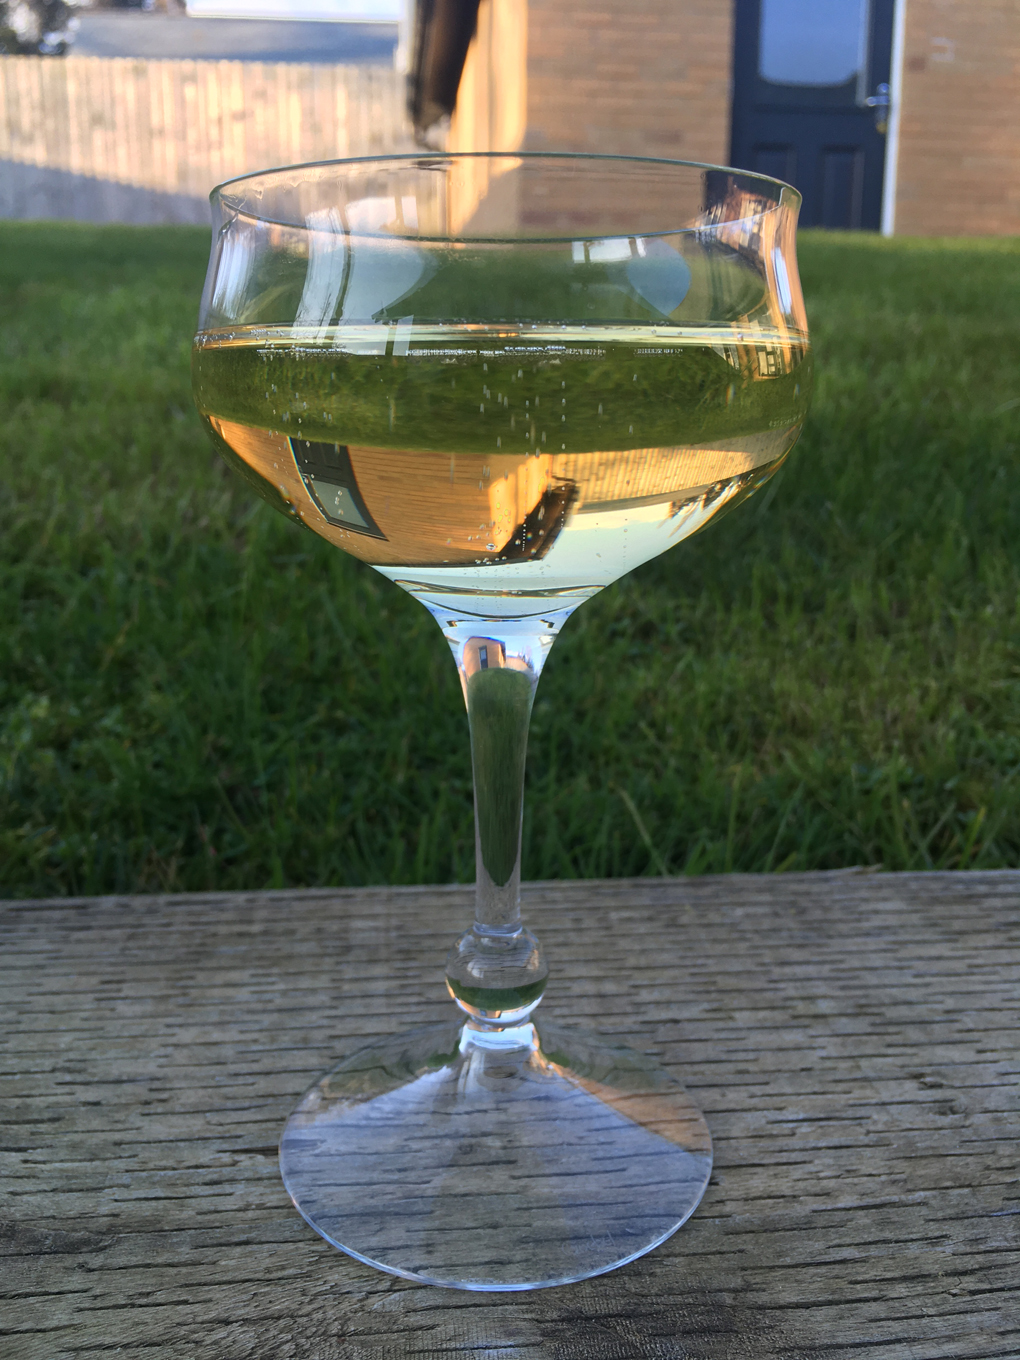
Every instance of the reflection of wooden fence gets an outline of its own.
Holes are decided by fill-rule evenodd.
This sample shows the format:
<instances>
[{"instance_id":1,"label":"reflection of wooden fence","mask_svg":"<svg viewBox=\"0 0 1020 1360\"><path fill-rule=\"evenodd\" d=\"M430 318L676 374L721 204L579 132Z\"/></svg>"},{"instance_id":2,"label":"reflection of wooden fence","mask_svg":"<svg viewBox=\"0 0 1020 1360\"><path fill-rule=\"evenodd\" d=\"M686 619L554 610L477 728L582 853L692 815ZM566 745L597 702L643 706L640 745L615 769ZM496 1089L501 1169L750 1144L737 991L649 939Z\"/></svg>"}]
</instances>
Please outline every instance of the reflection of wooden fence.
<instances>
[{"instance_id":1,"label":"reflection of wooden fence","mask_svg":"<svg viewBox=\"0 0 1020 1360\"><path fill-rule=\"evenodd\" d=\"M412 137L405 110L405 79L391 68L221 61L5 57L0 58L0 216L70 216L133 220L207 220L206 196L213 185L234 175L269 166L348 155L381 154L410 148Z\"/></svg>"}]
</instances>

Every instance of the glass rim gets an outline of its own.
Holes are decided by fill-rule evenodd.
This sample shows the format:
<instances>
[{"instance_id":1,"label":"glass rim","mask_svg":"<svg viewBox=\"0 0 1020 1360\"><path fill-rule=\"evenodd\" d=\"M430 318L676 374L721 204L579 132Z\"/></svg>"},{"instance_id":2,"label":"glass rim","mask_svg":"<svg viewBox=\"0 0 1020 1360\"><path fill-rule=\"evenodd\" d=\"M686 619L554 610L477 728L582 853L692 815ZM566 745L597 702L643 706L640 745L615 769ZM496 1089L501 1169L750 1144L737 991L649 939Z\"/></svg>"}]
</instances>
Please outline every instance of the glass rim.
<instances>
[{"instance_id":1,"label":"glass rim","mask_svg":"<svg viewBox=\"0 0 1020 1360\"><path fill-rule=\"evenodd\" d=\"M664 157L638 156L619 153L520 151L421 151L335 158L274 166L232 177L213 187L208 196L212 207L227 204L231 188L297 172L368 165L422 167L453 160L621 164L648 167L663 167L726 174L761 184L773 190L775 201L769 207L702 225L687 225L650 231L567 234L496 236L440 235L426 236L416 233L352 231L350 235L434 242L515 245L567 244L580 239L619 239L638 235L644 239L711 232L785 209L800 209L802 194L792 185L773 176L724 164ZM313 230L304 222L289 221L238 203L232 205L239 215L255 221L302 231Z\"/></svg>"}]
</instances>

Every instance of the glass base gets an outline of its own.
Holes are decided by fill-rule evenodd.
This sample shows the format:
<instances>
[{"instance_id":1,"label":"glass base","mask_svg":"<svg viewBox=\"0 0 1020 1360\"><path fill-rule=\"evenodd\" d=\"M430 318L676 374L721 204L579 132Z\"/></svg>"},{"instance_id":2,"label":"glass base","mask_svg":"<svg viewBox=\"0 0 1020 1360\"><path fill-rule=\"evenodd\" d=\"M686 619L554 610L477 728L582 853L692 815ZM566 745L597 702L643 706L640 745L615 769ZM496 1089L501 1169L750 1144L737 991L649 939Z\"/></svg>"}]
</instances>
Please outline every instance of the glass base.
<instances>
[{"instance_id":1,"label":"glass base","mask_svg":"<svg viewBox=\"0 0 1020 1360\"><path fill-rule=\"evenodd\" d=\"M652 1059L600 1037L540 1022L493 1032L455 1021L377 1042L349 1057L308 1091L286 1123L279 1153L284 1184L301 1215L329 1242L369 1265L415 1281L479 1291L523 1290L573 1282L611 1270L651 1250L678 1229L701 1201L712 1166L711 1140L704 1118L680 1086Z\"/></svg>"}]
</instances>

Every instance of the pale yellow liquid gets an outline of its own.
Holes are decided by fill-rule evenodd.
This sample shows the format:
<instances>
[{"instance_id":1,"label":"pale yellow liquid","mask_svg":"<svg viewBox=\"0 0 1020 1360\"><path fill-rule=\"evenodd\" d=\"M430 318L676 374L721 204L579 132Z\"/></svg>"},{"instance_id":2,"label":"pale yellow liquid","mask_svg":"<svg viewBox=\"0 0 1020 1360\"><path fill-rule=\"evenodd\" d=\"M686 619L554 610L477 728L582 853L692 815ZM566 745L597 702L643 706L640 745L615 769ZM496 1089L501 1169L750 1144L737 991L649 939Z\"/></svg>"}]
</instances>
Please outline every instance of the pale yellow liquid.
<instances>
[{"instance_id":1,"label":"pale yellow liquid","mask_svg":"<svg viewBox=\"0 0 1020 1360\"><path fill-rule=\"evenodd\" d=\"M271 501L328 540L374 566L437 610L506 618L574 607L601 587L701 528L724 508L749 494L775 471L799 435L810 393L811 367L806 336L785 331L731 327L404 327L397 323L302 333L294 328L251 328L199 336L192 365L197 405L228 459Z\"/></svg>"}]
</instances>

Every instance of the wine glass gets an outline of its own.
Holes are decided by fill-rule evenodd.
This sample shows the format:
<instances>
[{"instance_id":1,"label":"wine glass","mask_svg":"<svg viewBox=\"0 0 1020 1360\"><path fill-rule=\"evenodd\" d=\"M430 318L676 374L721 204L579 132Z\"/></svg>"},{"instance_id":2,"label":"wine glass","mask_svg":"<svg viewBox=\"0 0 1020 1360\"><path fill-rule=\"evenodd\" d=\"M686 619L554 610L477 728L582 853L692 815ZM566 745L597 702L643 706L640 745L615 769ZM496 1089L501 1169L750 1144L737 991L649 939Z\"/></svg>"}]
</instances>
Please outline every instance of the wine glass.
<instances>
[{"instance_id":1,"label":"wine glass","mask_svg":"<svg viewBox=\"0 0 1020 1360\"><path fill-rule=\"evenodd\" d=\"M275 170L230 181L213 192L213 246L192 360L196 404L226 460L283 513L374 567L421 602L441 626L459 669L469 720L474 776L477 880L475 921L453 945L445 969L456 1018L360 1049L314 1085L291 1115L281 1138L281 1175L298 1210L320 1235L357 1258L405 1278L474 1290L514 1290L571 1282L612 1269L660 1244L693 1213L710 1175L712 1146L703 1115L657 1063L612 1041L533 1018L549 974L541 946L519 917L521 819L527 731L536 685L551 647L574 609L618 577L694 533L766 482L795 443L807 411L812 368L794 248L799 195L787 185L746 172L673 161L593 156L435 154L340 161ZM622 955L627 945L595 917L585 927Z\"/></svg>"}]
</instances>

